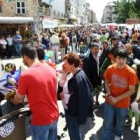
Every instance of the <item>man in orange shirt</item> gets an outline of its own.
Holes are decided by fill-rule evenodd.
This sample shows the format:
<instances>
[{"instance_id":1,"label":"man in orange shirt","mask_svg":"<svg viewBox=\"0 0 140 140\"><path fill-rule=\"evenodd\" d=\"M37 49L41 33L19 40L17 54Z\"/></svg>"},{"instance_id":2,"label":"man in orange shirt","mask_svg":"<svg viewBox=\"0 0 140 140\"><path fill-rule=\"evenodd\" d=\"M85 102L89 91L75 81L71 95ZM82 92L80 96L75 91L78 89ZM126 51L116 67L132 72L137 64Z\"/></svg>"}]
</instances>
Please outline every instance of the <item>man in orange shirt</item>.
<instances>
[{"instance_id":1,"label":"man in orange shirt","mask_svg":"<svg viewBox=\"0 0 140 140\"><path fill-rule=\"evenodd\" d=\"M133 69L126 65L127 55L127 53L125 49L121 49L117 51L116 56L116 63L108 67L104 74L105 82L105 87L107 92L106 97L104 115L104 120L103 127L102 140L112 140L113 132L114 134L114 140L120 140L123 132L123 128L124 124L127 114L127 110L130 104L130 95L132 95L133 94L135 90L135 86L138 82L138 80L136 74Z\"/></svg>"}]
</instances>

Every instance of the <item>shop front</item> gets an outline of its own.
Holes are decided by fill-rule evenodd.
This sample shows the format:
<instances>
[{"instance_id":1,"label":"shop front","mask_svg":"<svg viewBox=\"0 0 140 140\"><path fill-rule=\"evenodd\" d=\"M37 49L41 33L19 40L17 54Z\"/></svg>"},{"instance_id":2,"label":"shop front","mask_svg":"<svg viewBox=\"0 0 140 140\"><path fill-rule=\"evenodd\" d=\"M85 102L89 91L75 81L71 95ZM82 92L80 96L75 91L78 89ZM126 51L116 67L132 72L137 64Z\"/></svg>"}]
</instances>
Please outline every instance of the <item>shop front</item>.
<instances>
[{"instance_id":1,"label":"shop front","mask_svg":"<svg viewBox=\"0 0 140 140\"><path fill-rule=\"evenodd\" d=\"M0 17L0 37L3 36L5 37L10 34L11 35L15 35L16 31L19 31L22 37L25 38L29 38L31 36L31 32L33 24L34 24L34 20L33 17Z\"/></svg>"}]
</instances>

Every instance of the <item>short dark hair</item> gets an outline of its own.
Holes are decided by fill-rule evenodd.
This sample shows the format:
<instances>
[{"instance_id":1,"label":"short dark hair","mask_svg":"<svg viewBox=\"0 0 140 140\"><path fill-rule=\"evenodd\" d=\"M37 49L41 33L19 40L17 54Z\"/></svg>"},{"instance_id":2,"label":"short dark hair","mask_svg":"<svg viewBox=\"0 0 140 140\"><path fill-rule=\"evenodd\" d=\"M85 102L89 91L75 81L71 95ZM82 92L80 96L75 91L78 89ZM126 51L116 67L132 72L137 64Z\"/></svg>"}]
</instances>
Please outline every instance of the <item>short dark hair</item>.
<instances>
[{"instance_id":1,"label":"short dark hair","mask_svg":"<svg viewBox=\"0 0 140 140\"><path fill-rule=\"evenodd\" d=\"M120 40L120 37L118 36L112 36L111 40L112 38L112 41L119 40Z\"/></svg>"},{"instance_id":2,"label":"short dark hair","mask_svg":"<svg viewBox=\"0 0 140 140\"><path fill-rule=\"evenodd\" d=\"M128 53L127 53L126 49L118 49L115 54L115 57L119 56L119 57L123 58L127 58L128 57Z\"/></svg>"},{"instance_id":3,"label":"short dark hair","mask_svg":"<svg viewBox=\"0 0 140 140\"><path fill-rule=\"evenodd\" d=\"M44 60L45 56L45 52L44 51L41 47L37 47L37 51L38 59L40 60Z\"/></svg>"},{"instance_id":4,"label":"short dark hair","mask_svg":"<svg viewBox=\"0 0 140 140\"><path fill-rule=\"evenodd\" d=\"M28 44L22 48L21 51L22 56L24 56L24 55L28 57L32 60L35 60L33 59L37 58L37 52L36 47L31 44Z\"/></svg>"},{"instance_id":5,"label":"short dark hair","mask_svg":"<svg viewBox=\"0 0 140 140\"><path fill-rule=\"evenodd\" d=\"M118 49L115 47L108 47L107 50L107 54L111 54L110 53L114 56L116 56L116 53Z\"/></svg>"},{"instance_id":6,"label":"short dark hair","mask_svg":"<svg viewBox=\"0 0 140 140\"><path fill-rule=\"evenodd\" d=\"M80 59L78 55L77 54L73 52L69 52L68 54L64 56L64 60L68 60L66 61L71 65L75 64L74 65L74 67L79 67L80 63Z\"/></svg>"}]
</instances>

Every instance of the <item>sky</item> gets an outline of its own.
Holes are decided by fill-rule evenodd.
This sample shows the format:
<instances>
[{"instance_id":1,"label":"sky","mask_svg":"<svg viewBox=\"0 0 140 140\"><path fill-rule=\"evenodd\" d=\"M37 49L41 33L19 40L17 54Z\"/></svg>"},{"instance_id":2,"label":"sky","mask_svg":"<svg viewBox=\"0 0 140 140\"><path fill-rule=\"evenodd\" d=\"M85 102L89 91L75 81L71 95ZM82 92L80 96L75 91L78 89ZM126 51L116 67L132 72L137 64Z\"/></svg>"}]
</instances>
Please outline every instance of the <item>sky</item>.
<instances>
[{"instance_id":1,"label":"sky","mask_svg":"<svg viewBox=\"0 0 140 140\"><path fill-rule=\"evenodd\" d=\"M96 13L97 20L100 22L102 17L103 11L108 2L112 2L115 0L87 0L87 2L89 2L92 10Z\"/></svg>"}]
</instances>

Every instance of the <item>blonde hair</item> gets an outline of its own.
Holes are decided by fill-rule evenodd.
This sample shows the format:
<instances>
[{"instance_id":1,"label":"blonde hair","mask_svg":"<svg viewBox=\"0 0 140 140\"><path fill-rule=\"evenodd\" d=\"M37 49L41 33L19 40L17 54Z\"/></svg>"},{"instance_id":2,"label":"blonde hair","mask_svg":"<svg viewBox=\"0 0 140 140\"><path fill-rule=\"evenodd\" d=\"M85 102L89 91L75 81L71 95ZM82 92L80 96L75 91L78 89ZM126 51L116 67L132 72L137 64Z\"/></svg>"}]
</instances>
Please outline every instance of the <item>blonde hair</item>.
<instances>
[{"instance_id":1,"label":"blonde hair","mask_svg":"<svg viewBox=\"0 0 140 140\"><path fill-rule=\"evenodd\" d=\"M132 52L132 45L130 44L126 44L125 47L125 49L127 49L131 50L131 54Z\"/></svg>"},{"instance_id":2,"label":"blonde hair","mask_svg":"<svg viewBox=\"0 0 140 140\"><path fill-rule=\"evenodd\" d=\"M66 37L66 34L63 32L61 35L61 37Z\"/></svg>"},{"instance_id":3,"label":"blonde hair","mask_svg":"<svg viewBox=\"0 0 140 140\"><path fill-rule=\"evenodd\" d=\"M107 44L108 45L109 44L107 40L105 40L104 39L103 44Z\"/></svg>"}]
</instances>

